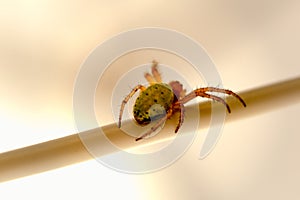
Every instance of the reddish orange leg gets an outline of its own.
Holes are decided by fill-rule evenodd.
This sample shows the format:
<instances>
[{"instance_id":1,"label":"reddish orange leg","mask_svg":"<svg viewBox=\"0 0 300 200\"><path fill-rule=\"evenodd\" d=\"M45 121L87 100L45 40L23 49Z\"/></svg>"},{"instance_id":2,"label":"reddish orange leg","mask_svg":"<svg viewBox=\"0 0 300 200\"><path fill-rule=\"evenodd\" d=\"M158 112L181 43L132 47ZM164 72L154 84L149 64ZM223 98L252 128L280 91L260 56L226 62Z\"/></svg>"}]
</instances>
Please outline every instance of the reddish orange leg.
<instances>
[{"instance_id":1,"label":"reddish orange leg","mask_svg":"<svg viewBox=\"0 0 300 200\"><path fill-rule=\"evenodd\" d=\"M224 99L221 98L217 96L209 94L203 93L201 96L203 97L212 99L221 103L227 108L228 113L231 113L231 110L229 106Z\"/></svg>"},{"instance_id":2,"label":"reddish orange leg","mask_svg":"<svg viewBox=\"0 0 300 200\"><path fill-rule=\"evenodd\" d=\"M208 98L215 100L223 104L227 109L230 114L231 111L229 105L227 104L225 100L217 96L211 94L205 93L208 92L217 92L226 94L231 95L235 97L242 103L245 108L246 106L246 104L240 96L230 90L217 88L211 87L208 87L204 88L200 88L193 91L180 100L180 103L184 104L193 99L199 96L201 97Z\"/></svg>"},{"instance_id":3,"label":"reddish orange leg","mask_svg":"<svg viewBox=\"0 0 300 200\"><path fill-rule=\"evenodd\" d=\"M126 96L122 102L119 115L118 127L120 128L121 126L121 121L124 109L126 104L129 100L138 90L142 90L142 91L146 89L145 87L141 85L137 85L137 86L133 88L131 92Z\"/></svg>"},{"instance_id":4,"label":"reddish orange leg","mask_svg":"<svg viewBox=\"0 0 300 200\"><path fill-rule=\"evenodd\" d=\"M246 106L246 104L242 98L237 94L230 90L217 88L213 87L208 87L205 89L209 92L218 92L227 94L233 96L239 100L243 105L245 108Z\"/></svg>"},{"instance_id":5,"label":"reddish orange leg","mask_svg":"<svg viewBox=\"0 0 300 200\"><path fill-rule=\"evenodd\" d=\"M180 115L179 117L179 121L176 127L175 132L176 134L183 123L184 121L184 111L185 113L184 105L177 102L176 103L174 106L174 110L179 111Z\"/></svg>"}]
</instances>

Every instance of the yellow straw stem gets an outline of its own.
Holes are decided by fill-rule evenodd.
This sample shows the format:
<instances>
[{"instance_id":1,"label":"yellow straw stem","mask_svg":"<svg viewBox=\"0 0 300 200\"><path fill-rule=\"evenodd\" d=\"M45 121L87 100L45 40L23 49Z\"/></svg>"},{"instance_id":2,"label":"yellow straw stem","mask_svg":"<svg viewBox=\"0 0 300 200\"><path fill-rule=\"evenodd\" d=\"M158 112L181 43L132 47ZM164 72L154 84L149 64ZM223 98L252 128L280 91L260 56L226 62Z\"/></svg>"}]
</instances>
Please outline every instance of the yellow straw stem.
<instances>
[{"instance_id":1,"label":"yellow straw stem","mask_svg":"<svg viewBox=\"0 0 300 200\"><path fill-rule=\"evenodd\" d=\"M75 134L65 137L18 149L0 154L0 182L8 181L14 179L73 164L93 159L82 143L78 134ZM233 113L226 115L226 121L232 121L252 116L299 102L300 98L300 78L293 79L253 89L239 93L248 106L245 108L234 98L228 96L227 101ZM114 124L108 125L101 128L105 133L107 138L122 149L132 148L172 139L174 136L174 130L176 126L177 120L170 120L161 131L158 135L148 140L143 140L136 143L134 138L127 135ZM99 128L87 131L81 134L85 135L92 144L93 140L96 145L102 145L100 155L106 155L114 152L116 149L104 142L102 144L97 139L97 144L94 139L99 132ZM211 115L211 101L200 103L199 107L201 115L201 128L209 127ZM194 107L192 106L187 106L186 113ZM129 123L125 121L124 126L125 126ZM192 120L190 117L185 120ZM103 135L103 140L107 139Z\"/></svg>"}]
</instances>

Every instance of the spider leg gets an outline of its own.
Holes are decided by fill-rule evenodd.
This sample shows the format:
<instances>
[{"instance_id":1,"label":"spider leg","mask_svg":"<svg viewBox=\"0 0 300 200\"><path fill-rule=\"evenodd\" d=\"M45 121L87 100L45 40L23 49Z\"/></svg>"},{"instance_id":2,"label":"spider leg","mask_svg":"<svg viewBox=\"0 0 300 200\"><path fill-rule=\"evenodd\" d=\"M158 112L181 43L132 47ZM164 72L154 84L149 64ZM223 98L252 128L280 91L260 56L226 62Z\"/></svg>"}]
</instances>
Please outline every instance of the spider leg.
<instances>
[{"instance_id":1,"label":"spider leg","mask_svg":"<svg viewBox=\"0 0 300 200\"><path fill-rule=\"evenodd\" d=\"M131 92L123 99L120 110L119 117L118 126L120 129L121 125L121 121L124 109L126 104L129 100L138 90L142 90L142 91L146 89L143 85L137 85L137 86L133 88Z\"/></svg>"},{"instance_id":2,"label":"spider leg","mask_svg":"<svg viewBox=\"0 0 300 200\"><path fill-rule=\"evenodd\" d=\"M145 73L144 76L146 80L147 80L150 85L152 85L156 83L156 82L153 76L149 73Z\"/></svg>"},{"instance_id":3,"label":"spider leg","mask_svg":"<svg viewBox=\"0 0 300 200\"><path fill-rule=\"evenodd\" d=\"M242 98L237 94L230 90L218 88L212 87L208 87L207 86L206 91L211 92L218 92L223 93L234 96L236 98L242 103L245 108L246 106L246 104Z\"/></svg>"},{"instance_id":4,"label":"spider leg","mask_svg":"<svg viewBox=\"0 0 300 200\"><path fill-rule=\"evenodd\" d=\"M242 98L238 95L230 90L223 89L211 87L208 87L204 88L200 88L193 91L180 100L180 103L184 104L198 96L215 100L223 104L227 109L230 114L231 111L229 105L227 104L225 100L217 96L211 94L205 93L208 92L218 92L223 93L234 96L235 97L246 107L246 105Z\"/></svg>"},{"instance_id":5,"label":"spider leg","mask_svg":"<svg viewBox=\"0 0 300 200\"><path fill-rule=\"evenodd\" d=\"M160 119L159 120L158 122L145 133L139 137L135 139L137 140L135 141L138 141L144 138L149 135L155 131L168 119L172 116L173 112L172 108L171 110L170 108L167 112L167 114Z\"/></svg>"},{"instance_id":6,"label":"spider leg","mask_svg":"<svg viewBox=\"0 0 300 200\"><path fill-rule=\"evenodd\" d=\"M151 62L153 63L152 66L152 74L154 78L156 81L156 82L161 83L162 81L161 76L157 68L158 62L154 60Z\"/></svg>"},{"instance_id":7,"label":"spider leg","mask_svg":"<svg viewBox=\"0 0 300 200\"><path fill-rule=\"evenodd\" d=\"M203 95L200 95L203 97L212 99L221 103L227 108L228 113L231 113L231 110L229 106L224 99L221 98L217 96L211 94L203 93Z\"/></svg>"},{"instance_id":8,"label":"spider leg","mask_svg":"<svg viewBox=\"0 0 300 200\"><path fill-rule=\"evenodd\" d=\"M180 115L179 117L179 121L176 127L175 132L176 134L183 123L184 121L184 111L185 113L184 105L179 103L180 102L176 102L176 104L174 106L174 110L179 111Z\"/></svg>"}]
</instances>

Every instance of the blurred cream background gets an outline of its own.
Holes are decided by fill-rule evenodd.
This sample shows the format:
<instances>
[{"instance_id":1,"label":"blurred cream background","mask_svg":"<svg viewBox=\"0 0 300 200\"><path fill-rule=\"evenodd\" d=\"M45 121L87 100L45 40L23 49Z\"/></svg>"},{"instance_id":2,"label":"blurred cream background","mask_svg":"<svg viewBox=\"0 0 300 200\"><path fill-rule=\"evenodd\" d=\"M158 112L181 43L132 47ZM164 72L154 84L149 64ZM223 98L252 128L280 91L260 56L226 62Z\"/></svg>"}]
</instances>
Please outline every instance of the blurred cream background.
<instances>
[{"instance_id":1,"label":"blurred cream background","mask_svg":"<svg viewBox=\"0 0 300 200\"><path fill-rule=\"evenodd\" d=\"M299 76L300 62L298 55L300 51L300 1L219 1L157 1L63 1L29 0L27 1L0 1L0 148L1 152L60 137L76 132L72 110L72 94L74 82L82 62L97 45L115 34L129 29L146 26L155 26L173 29L190 36L203 45L215 63L223 80L224 86L235 91L243 90ZM98 199L104 196L111 199L212 199L299 199L300 169L300 139L298 126L300 107L299 101L286 107L231 123L225 124L221 139L212 153L204 160L198 160L198 154L204 138L201 133L190 149L181 159L171 166L156 173L136 176L118 173L99 164L95 160L0 184L0 196L6 199L16 199L20 197L33 199L74 198Z\"/></svg>"}]
</instances>

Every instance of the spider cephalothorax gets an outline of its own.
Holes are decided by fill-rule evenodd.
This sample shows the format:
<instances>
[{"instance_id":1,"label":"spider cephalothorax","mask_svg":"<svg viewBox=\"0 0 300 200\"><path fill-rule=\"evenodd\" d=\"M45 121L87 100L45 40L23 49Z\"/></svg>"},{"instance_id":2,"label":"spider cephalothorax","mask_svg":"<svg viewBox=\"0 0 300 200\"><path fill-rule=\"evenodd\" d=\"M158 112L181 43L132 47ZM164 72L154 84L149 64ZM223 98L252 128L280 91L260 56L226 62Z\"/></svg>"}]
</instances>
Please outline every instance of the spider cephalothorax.
<instances>
[{"instance_id":1,"label":"spider cephalothorax","mask_svg":"<svg viewBox=\"0 0 300 200\"><path fill-rule=\"evenodd\" d=\"M158 128L168 119L176 112L180 113L179 121L175 130L176 134L183 122L184 118L184 104L198 96L215 100L225 105L229 113L231 112L229 105L221 98L212 94L206 92L215 92L224 93L236 97L246 108L246 105L242 98L238 95L230 90L223 89L214 87L209 87L199 88L194 90L186 95L186 91L182 85L179 81L173 81L168 84L162 82L160 74L157 69L158 62L153 61L152 70L152 74L145 73L145 77L150 84L150 86L146 87L142 85L138 85L132 89L132 90L125 98L122 102L120 110L119 118L119 122L118 126L121 127L121 121L124 108L126 104L133 95L139 90L141 90L140 96L136 99L133 111L134 118L139 125L145 125L149 124L153 120L158 119L157 123L148 131L141 136L135 139L137 141L149 135L153 132Z\"/></svg>"}]
</instances>

